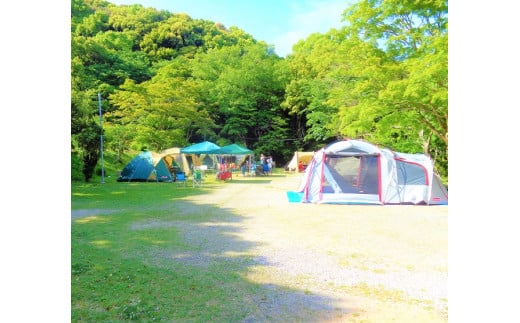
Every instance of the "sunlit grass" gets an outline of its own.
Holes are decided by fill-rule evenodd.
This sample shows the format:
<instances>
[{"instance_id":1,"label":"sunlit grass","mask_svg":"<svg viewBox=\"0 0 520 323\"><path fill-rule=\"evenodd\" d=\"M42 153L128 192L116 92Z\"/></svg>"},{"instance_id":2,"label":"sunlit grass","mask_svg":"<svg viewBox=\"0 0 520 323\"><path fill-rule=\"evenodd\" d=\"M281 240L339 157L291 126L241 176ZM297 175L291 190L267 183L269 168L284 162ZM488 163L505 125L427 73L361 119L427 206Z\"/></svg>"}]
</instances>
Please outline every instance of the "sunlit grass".
<instances>
[{"instance_id":1,"label":"sunlit grass","mask_svg":"<svg viewBox=\"0 0 520 323\"><path fill-rule=\"evenodd\" d=\"M276 293L295 292L308 296L317 295L322 287L330 291L368 299L363 308L356 308L348 322L375 322L387 319L412 323L415 316L422 322L444 321L430 303L412 298L401 291L361 283L353 286L343 286L319 281L311 274L289 275L270 265L259 265L256 243L272 243L274 247L286 248L287 243L298 241L298 248L322 251L324 256L335 259L339 268L377 275L390 274L396 270L406 270L412 273L435 269L441 272L448 272L442 261L447 241L444 230L429 230L429 218L398 213L384 217L367 212L367 207L340 207L333 205L312 205L290 204L283 209L273 203L274 211L259 204L258 211L252 201L239 201L247 211L235 214L233 194L225 195L214 204L205 203L205 193L222 193L225 187L240 189L240 185L258 183L259 187L284 193L283 188L271 183L274 177L240 177L225 183L210 179L203 188L183 187L168 183L73 183L71 189L73 214L71 232L72 259L71 263L72 321L95 322L148 321L233 322L247 321L248 316L260 317L260 305ZM261 228L261 235L255 238L241 231L246 221L249 228ZM291 311L279 314L288 321L304 321ZM202 233L199 240L187 240L185 234L191 230ZM216 239L224 244L225 250L213 251L210 244ZM301 314L310 319L319 314L312 312ZM349 305L332 304L339 309ZM76 217L74 211L86 211ZM276 291L265 286L276 286Z\"/></svg>"},{"instance_id":2,"label":"sunlit grass","mask_svg":"<svg viewBox=\"0 0 520 323\"><path fill-rule=\"evenodd\" d=\"M109 220L106 218L105 218L98 216L86 216L88 217L81 218L74 221L75 223L82 224L93 222L96 222L105 223Z\"/></svg>"},{"instance_id":3,"label":"sunlit grass","mask_svg":"<svg viewBox=\"0 0 520 323\"><path fill-rule=\"evenodd\" d=\"M196 226L222 226L231 225L213 219L234 216L230 214L217 214L206 207L194 207L187 211L177 204L185 197L207 192L213 188L177 187L167 183L141 183L134 185L123 183L109 183L102 185L72 185L72 200L73 210L94 209L101 213L105 210L117 210L109 214L90 215L73 219L71 233L72 260L71 265L72 321L94 322L98 321L111 322L133 320L146 322L151 321L193 321L208 322L213 321L228 322L241 321L250 313L257 312L257 305L250 296L258 292L259 286L243 279L241 273L245 269L239 264L212 264L207 267L195 267L181 263L183 254L191 258L191 251L198 248L185 243L176 228L169 224L173 221L180 221ZM242 258L245 253L231 250L222 256ZM222 236L231 241L236 237L232 234Z\"/></svg>"}]
</instances>

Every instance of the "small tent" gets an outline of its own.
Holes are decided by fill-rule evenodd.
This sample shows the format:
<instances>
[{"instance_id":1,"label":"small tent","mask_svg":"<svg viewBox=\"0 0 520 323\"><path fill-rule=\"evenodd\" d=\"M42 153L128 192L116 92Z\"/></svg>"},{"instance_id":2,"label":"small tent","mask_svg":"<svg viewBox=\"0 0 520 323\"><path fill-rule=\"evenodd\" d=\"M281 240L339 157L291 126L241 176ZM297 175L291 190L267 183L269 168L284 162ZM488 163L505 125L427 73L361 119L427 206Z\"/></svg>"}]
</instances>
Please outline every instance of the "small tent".
<instances>
[{"instance_id":1,"label":"small tent","mask_svg":"<svg viewBox=\"0 0 520 323\"><path fill-rule=\"evenodd\" d=\"M173 179L169 170L168 166L160 154L149 151L145 151L140 153L129 162L123 169L117 181L121 182L126 181L150 181L171 182Z\"/></svg>"},{"instance_id":2,"label":"small tent","mask_svg":"<svg viewBox=\"0 0 520 323\"><path fill-rule=\"evenodd\" d=\"M299 151L295 151L293 156L290 162L286 165L285 170L287 171L291 171L296 172L305 170L305 169L312 159L314 155L314 152Z\"/></svg>"},{"instance_id":3,"label":"small tent","mask_svg":"<svg viewBox=\"0 0 520 323\"><path fill-rule=\"evenodd\" d=\"M175 147L169 148L164 150L159 153L166 164L170 172L183 172L188 175L191 173L190 167L187 159L185 155L179 151L182 149L181 148Z\"/></svg>"},{"instance_id":4,"label":"small tent","mask_svg":"<svg viewBox=\"0 0 520 323\"><path fill-rule=\"evenodd\" d=\"M299 189L295 192L288 192L288 196L291 201L297 200L301 202L347 204L421 204L436 205L448 203L448 192L434 172L432 159L423 154L409 154L394 152L387 149L381 149L367 142L356 140L346 140L333 143L323 148L315 153L303 176Z\"/></svg>"}]
</instances>

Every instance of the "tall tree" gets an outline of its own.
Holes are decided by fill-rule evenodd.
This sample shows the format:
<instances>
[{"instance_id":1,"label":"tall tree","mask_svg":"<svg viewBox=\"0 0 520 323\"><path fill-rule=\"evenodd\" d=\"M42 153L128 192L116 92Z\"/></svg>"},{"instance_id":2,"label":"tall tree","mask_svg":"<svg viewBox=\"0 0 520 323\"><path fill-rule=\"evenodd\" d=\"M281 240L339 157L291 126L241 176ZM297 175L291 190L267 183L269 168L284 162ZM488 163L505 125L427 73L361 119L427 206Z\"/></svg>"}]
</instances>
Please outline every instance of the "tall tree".
<instances>
[{"instance_id":1,"label":"tall tree","mask_svg":"<svg viewBox=\"0 0 520 323\"><path fill-rule=\"evenodd\" d=\"M83 81L87 81L88 77L82 78L81 69L77 69L75 74L72 78L71 105L71 120L72 150L82 161L82 171L85 181L89 182L92 177L100 152L100 141L101 129L94 117L97 110L96 99L96 93L95 89L79 90L86 85L79 84Z\"/></svg>"},{"instance_id":2,"label":"tall tree","mask_svg":"<svg viewBox=\"0 0 520 323\"><path fill-rule=\"evenodd\" d=\"M151 80L138 84L129 80L110 96L110 102L118 109L106 116L110 122L131 129L135 129L132 141L135 149L141 149L145 147L152 150L160 150L174 146L183 146L189 142L190 130L194 128L204 133L211 133L214 124L206 110L202 109L197 100L196 83L189 79L182 70L186 65L187 61L181 57L162 67Z\"/></svg>"},{"instance_id":3,"label":"tall tree","mask_svg":"<svg viewBox=\"0 0 520 323\"><path fill-rule=\"evenodd\" d=\"M393 60L397 68L394 78L389 80L385 86L379 89L377 99L373 102L360 100L357 109L344 110L343 121L346 126L345 133L352 134L352 124L366 123L363 129L371 132L376 141L404 151L416 151L422 148L424 153L432 155L439 163L437 170L447 178L448 124L448 91L447 76L448 70L447 1L429 1L363 0L344 11L344 19L350 23L347 30L352 37L359 37L363 40L384 50L388 59ZM371 115L359 115L360 112L373 111Z\"/></svg>"},{"instance_id":4,"label":"tall tree","mask_svg":"<svg viewBox=\"0 0 520 323\"><path fill-rule=\"evenodd\" d=\"M212 110L217 116L216 121L223 126L218 135L231 141L241 142L253 148L278 150L273 145L286 137L287 125L280 106L283 95L285 84L283 66L278 63L282 60L275 55L265 43L247 43L210 50L206 53L198 55L194 64L194 77L201 80L207 94L207 101Z\"/></svg>"},{"instance_id":5,"label":"tall tree","mask_svg":"<svg viewBox=\"0 0 520 323\"><path fill-rule=\"evenodd\" d=\"M303 129L298 129L298 133L304 133L304 141L314 140L324 143L335 137L349 137L362 138L404 152L416 152L422 150L436 159L439 172L447 177L447 2L429 1L424 2L404 1L362 0L344 11L344 18L350 24L339 30L332 30L324 34L314 34L294 46L294 53L288 60L291 67L291 80L286 90L284 106L289 112L305 122Z\"/></svg>"},{"instance_id":6,"label":"tall tree","mask_svg":"<svg viewBox=\"0 0 520 323\"><path fill-rule=\"evenodd\" d=\"M346 37L345 31L332 30L325 34L314 34L294 47L294 54L289 59L289 64L292 69L292 80L286 90L286 96L284 105L290 112L306 120L304 141L314 140L320 144L345 135L345 125L341 117L342 110L358 105L361 99L367 100L377 95L377 89L383 87L385 75L388 71L383 71L381 65L385 54L375 47L358 39ZM354 137L364 136L358 131L354 130Z\"/></svg>"}]
</instances>

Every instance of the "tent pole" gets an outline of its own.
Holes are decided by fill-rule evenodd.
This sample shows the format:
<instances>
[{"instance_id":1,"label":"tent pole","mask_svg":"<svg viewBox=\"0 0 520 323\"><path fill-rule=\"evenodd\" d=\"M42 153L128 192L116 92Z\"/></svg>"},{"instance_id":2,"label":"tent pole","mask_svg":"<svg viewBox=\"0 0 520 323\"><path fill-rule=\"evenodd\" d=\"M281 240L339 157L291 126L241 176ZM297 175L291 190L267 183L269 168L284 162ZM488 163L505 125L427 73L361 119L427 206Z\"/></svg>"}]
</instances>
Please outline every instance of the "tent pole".
<instances>
[{"instance_id":1,"label":"tent pole","mask_svg":"<svg viewBox=\"0 0 520 323\"><path fill-rule=\"evenodd\" d=\"M100 126L101 130L100 139L100 151L101 161L102 175L101 182L102 184L105 183L104 176L104 166L103 147L103 136L102 117L101 99L101 95L99 91L98 93L98 103L100 119Z\"/></svg>"}]
</instances>

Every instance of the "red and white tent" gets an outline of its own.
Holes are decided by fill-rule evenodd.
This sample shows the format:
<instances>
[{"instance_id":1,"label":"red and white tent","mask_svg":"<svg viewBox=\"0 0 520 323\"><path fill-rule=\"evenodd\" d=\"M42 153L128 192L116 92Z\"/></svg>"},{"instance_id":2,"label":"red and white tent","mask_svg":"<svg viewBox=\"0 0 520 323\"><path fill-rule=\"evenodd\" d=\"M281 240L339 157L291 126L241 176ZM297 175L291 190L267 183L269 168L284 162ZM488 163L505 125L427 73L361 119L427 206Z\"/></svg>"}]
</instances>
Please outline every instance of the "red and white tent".
<instances>
[{"instance_id":1,"label":"red and white tent","mask_svg":"<svg viewBox=\"0 0 520 323\"><path fill-rule=\"evenodd\" d=\"M394 152L388 149L380 148L367 142L356 140L346 140L333 143L316 152L310 163L307 167L298 191L300 202L348 204L418 204L439 205L448 203L448 192L433 169L433 161L425 154L409 154Z\"/></svg>"}]
</instances>

